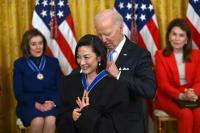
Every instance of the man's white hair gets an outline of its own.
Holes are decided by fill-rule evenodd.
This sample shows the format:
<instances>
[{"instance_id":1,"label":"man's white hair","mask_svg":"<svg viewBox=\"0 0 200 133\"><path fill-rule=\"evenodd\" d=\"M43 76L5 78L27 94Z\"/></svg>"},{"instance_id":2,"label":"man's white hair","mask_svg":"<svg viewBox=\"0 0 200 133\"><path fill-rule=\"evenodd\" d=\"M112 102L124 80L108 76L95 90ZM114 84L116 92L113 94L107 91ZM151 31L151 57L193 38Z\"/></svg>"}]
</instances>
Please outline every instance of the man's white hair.
<instances>
[{"instance_id":1,"label":"man's white hair","mask_svg":"<svg viewBox=\"0 0 200 133\"><path fill-rule=\"evenodd\" d=\"M97 14L94 19L94 24L99 23L97 22L101 22L106 19L112 19L110 20L114 23L112 24L115 24L119 26L123 25L123 17L113 9L106 9L102 11Z\"/></svg>"}]
</instances>

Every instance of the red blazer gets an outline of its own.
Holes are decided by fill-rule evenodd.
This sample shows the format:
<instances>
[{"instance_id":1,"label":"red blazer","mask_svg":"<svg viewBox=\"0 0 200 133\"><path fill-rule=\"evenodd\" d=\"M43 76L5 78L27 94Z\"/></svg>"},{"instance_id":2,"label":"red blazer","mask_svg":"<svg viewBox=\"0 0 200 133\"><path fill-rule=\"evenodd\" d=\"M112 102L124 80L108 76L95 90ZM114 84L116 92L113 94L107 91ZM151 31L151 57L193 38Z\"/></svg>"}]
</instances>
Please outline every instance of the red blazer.
<instances>
[{"instance_id":1,"label":"red blazer","mask_svg":"<svg viewBox=\"0 0 200 133\"><path fill-rule=\"evenodd\" d=\"M156 52L155 59L155 70L157 85L157 97L158 101L162 101L167 98L169 100L178 100L179 93L184 91L185 88L193 88L199 97L200 95L200 51L198 50L192 50L191 55L191 61L189 61L185 62L185 69L186 81L187 81L186 85L182 86L180 84L179 79L179 75L177 66L174 54L173 52L168 56L163 56L162 51L160 50Z\"/></svg>"}]
</instances>

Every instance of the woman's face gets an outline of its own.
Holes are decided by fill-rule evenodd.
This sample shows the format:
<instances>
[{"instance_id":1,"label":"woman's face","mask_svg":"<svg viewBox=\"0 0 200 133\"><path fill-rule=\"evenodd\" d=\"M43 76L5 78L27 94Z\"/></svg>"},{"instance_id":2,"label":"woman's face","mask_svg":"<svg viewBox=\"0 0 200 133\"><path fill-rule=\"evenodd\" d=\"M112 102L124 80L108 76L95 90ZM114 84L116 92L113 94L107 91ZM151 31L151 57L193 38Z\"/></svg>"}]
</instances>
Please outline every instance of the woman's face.
<instances>
[{"instance_id":1,"label":"woman's face","mask_svg":"<svg viewBox=\"0 0 200 133\"><path fill-rule=\"evenodd\" d=\"M83 73L89 75L93 74L96 75L97 73L98 62L100 61L100 57L96 57L98 56L95 54L90 46L82 46L78 48L77 55L77 62L79 65Z\"/></svg>"},{"instance_id":2,"label":"woman's face","mask_svg":"<svg viewBox=\"0 0 200 133\"><path fill-rule=\"evenodd\" d=\"M169 35L169 41L171 44L175 52L176 51L182 51L183 47L183 46L187 44L187 40L188 40L186 32L184 31L180 28L176 26L173 28L172 29Z\"/></svg>"},{"instance_id":3,"label":"woman's face","mask_svg":"<svg viewBox=\"0 0 200 133\"><path fill-rule=\"evenodd\" d=\"M29 43L30 50L30 54L34 57L40 57L43 53L44 46L43 42L43 38L40 36L36 36L32 37Z\"/></svg>"}]
</instances>

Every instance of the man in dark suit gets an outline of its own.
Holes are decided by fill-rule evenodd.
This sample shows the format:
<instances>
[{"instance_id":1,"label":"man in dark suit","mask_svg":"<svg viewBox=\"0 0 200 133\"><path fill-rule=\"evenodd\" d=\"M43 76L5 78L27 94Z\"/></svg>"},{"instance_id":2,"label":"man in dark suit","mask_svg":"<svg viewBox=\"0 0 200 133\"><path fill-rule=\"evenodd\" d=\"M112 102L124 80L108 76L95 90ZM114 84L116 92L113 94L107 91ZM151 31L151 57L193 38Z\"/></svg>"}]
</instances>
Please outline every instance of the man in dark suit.
<instances>
[{"instance_id":1,"label":"man in dark suit","mask_svg":"<svg viewBox=\"0 0 200 133\"><path fill-rule=\"evenodd\" d=\"M123 19L121 15L111 9L106 9L96 15L94 22L96 31L98 35L108 49L109 57L112 61L108 61L107 68L108 73L117 79L128 88L129 92L130 99L128 105L127 111L125 116L127 121L124 122L125 126L125 133L144 133L148 132L147 121L148 117L146 105L144 99L152 99L155 95L156 89L154 75L152 69L152 64L151 57L150 53L138 45L130 41L123 33Z\"/></svg>"}]
</instances>

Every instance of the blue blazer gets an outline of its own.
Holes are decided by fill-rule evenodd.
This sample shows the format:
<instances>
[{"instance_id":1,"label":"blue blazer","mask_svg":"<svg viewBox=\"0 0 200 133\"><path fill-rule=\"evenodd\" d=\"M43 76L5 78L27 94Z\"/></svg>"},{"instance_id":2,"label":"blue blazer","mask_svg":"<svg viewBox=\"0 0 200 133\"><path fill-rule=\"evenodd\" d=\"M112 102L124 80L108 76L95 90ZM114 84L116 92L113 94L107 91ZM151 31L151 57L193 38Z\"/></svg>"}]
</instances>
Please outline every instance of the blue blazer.
<instances>
[{"instance_id":1,"label":"blue blazer","mask_svg":"<svg viewBox=\"0 0 200 133\"><path fill-rule=\"evenodd\" d=\"M30 125L31 120L36 117L39 116L43 117L49 115L57 115L60 104L60 99L58 93L58 83L61 75L58 61L56 58L52 57L45 56L46 60L46 63L44 69L42 72L43 76L44 74L44 79L42 80L37 79L37 75L38 73L33 71L29 66L27 62L27 58L22 57L16 60L14 63L13 84L15 96L17 100L17 104L16 111L18 117L22 120L24 125L26 126ZM41 112L35 109L35 102L43 103L43 102L47 100L53 100L56 105L56 107L49 111L45 112ZM40 62L41 58L41 57L37 58L31 57L30 58L34 63L39 62Z\"/></svg>"}]
</instances>

